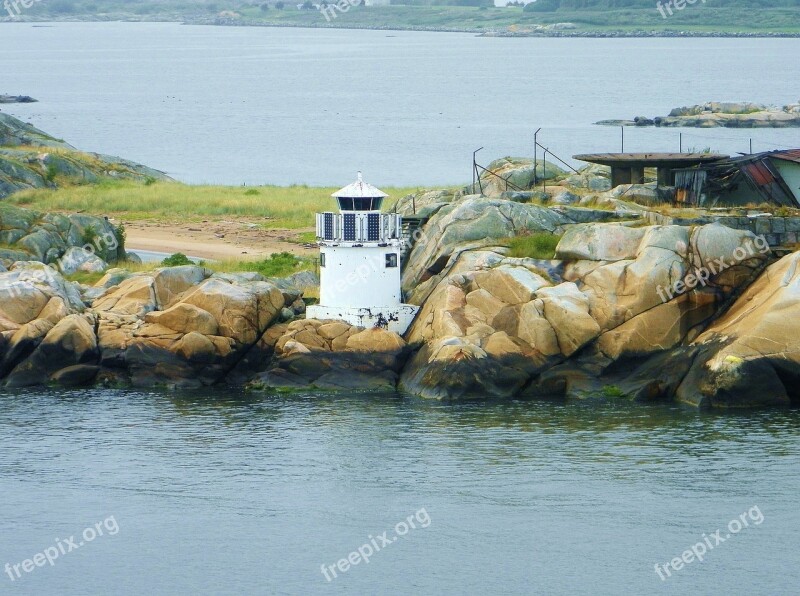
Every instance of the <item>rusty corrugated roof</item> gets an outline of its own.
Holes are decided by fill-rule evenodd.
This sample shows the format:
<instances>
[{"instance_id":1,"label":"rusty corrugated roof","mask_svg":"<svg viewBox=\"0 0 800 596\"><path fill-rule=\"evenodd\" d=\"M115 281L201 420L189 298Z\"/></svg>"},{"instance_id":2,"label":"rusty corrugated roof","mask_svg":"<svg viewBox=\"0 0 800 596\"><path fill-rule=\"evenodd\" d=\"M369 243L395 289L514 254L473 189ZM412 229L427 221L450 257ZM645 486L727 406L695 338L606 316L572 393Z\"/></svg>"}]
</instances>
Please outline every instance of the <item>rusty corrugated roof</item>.
<instances>
[{"instance_id":1,"label":"rusty corrugated roof","mask_svg":"<svg viewBox=\"0 0 800 596\"><path fill-rule=\"evenodd\" d=\"M786 150L773 152L770 156L778 159L800 163L800 149L794 149L792 150Z\"/></svg>"}]
</instances>

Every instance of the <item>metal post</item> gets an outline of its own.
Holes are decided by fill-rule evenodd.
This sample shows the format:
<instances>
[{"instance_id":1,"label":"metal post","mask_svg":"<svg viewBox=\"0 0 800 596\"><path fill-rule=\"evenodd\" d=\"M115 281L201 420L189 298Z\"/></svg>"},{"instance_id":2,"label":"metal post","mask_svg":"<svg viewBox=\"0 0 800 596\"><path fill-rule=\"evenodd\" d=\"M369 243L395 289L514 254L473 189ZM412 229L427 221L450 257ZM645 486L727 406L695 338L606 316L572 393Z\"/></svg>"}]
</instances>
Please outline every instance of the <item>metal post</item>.
<instances>
[{"instance_id":1,"label":"metal post","mask_svg":"<svg viewBox=\"0 0 800 596\"><path fill-rule=\"evenodd\" d=\"M475 187L476 181L476 162L475 153L478 153L476 152L473 153L472 172L472 181L471 190L470 194L474 194Z\"/></svg>"},{"instance_id":2,"label":"metal post","mask_svg":"<svg viewBox=\"0 0 800 596\"><path fill-rule=\"evenodd\" d=\"M473 182L472 193L474 194L475 189L476 177L477 175L477 182L480 188L481 195L483 194L481 181L480 180L480 176L478 172L478 168L476 158L478 152L484 148L482 146L473 152Z\"/></svg>"},{"instance_id":3,"label":"metal post","mask_svg":"<svg viewBox=\"0 0 800 596\"><path fill-rule=\"evenodd\" d=\"M538 134L541 129L541 127L535 131L534 136L534 168L533 185L535 186L537 179L537 163L538 165L537 156L538 142L537 138Z\"/></svg>"},{"instance_id":4,"label":"metal post","mask_svg":"<svg viewBox=\"0 0 800 596\"><path fill-rule=\"evenodd\" d=\"M749 153L751 154L753 153L752 144L752 138L750 138L749 141Z\"/></svg>"},{"instance_id":5,"label":"metal post","mask_svg":"<svg viewBox=\"0 0 800 596\"><path fill-rule=\"evenodd\" d=\"M477 166L476 156L479 151L483 149L483 146L473 152L473 181L471 193L474 194L475 190L476 182L477 177L477 183L480 184L480 177ZM482 186L481 188L481 194L482 192Z\"/></svg>"},{"instance_id":6,"label":"metal post","mask_svg":"<svg viewBox=\"0 0 800 596\"><path fill-rule=\"evenodd\" d=\"M679 153L682 153L682 133L679 133Z\"/></svg>"},{"instance_id":7,"label":"metal post","mask_svg":"<svg viewBox=\"0 0 800 596\"><path fill-rule=\"evenodd\" d=\"M547 193L546 192L546 160L547 150L544 151L543 160L543 179L542 177L543 185L543 192Z\"/></svg>"},{"instance_id":8,"label":"metal post","mask_svg":"<svg viewBox=\"0 0 800 596\"><path fill-rule=\"evenodd\" d=\"M621 152L624 153L624 126L621 126Z\"/></svg>"}]
</instances>

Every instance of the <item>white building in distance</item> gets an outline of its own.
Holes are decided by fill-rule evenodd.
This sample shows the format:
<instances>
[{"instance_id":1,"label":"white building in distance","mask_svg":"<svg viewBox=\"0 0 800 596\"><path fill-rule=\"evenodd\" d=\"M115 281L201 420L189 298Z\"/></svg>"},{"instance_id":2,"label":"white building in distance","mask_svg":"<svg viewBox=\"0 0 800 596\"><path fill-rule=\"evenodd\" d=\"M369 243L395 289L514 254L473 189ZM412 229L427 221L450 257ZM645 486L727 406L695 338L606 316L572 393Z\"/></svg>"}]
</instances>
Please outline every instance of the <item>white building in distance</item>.
<instances>
[{"instance_id":1,"label":"white building in distance","mask_svg":"<svg viewBox=\"0 0 800 596\"><path fill-rule=\"evenodd\" d=\"M307 318L343 320L359 327L380 327L402 334L406 331L418 311L418 307L402 303L400 266L401 250L403 244L402 219L398 213L381 213L382 202L388 195L371 185L364 182L359 171L357 181L331 195L338 201L339 212L317 213L316 218L316 234L320 250L320 304L307 307Z\"/></svg>"}]
</instances>

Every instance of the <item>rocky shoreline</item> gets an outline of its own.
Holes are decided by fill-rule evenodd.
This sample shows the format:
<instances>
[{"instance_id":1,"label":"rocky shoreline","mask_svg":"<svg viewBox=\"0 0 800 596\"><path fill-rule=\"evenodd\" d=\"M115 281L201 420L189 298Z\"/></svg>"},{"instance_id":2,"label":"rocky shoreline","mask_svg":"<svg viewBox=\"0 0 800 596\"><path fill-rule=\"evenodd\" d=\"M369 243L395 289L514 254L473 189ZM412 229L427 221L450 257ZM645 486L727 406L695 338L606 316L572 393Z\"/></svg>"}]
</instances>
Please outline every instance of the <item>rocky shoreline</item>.
<instances>
[{"instance_id":1,"label":"rocky shoreline","mask_svg":"<svg viewBox=\"0 0 800 596\"><path fill-rule=\"evenodd\" d=\"M800 374L800 334L793 315L800 309L800 252L776 261L752 233L715 223L701 226L642 225L641 220L607 221L632 214L623 203L604 215L587 208L519 203L511 199L424 192L414 201L432 214L409 258L402 282L409 300L422 310L405 337L380 329L363 329L341 322L304 319L303 290L316 282L307 272L290 279L266 279L257 274L218 274L199 266L160 268L140 274L113 268L92 287L68 281L58 269L17 253L0 254L0 383L7 388L36 385L179 386L244 385L255 391L281 391L311 388L337 391L400 390L430 399L628 399L638 401L674 401L697 407L736 408L797 403ZM501 238L550 233L560 238L551 259L511 257ZM111 233L102 218L75 220L65 236L80 242L76 224L96 228L94 235ZM5 210L0 227L7 241L16 237L12 227L31 215ZM699 283L690 279L700 271L712 271ZM36 215L45 231L52 216ZM717 272L713 264L728 260L731 265ZM43 251L45 261L61 252ZM30 233L16 242L28 246Z\"/></svg>"},{"instance_id":2,"label":"rocky shoreline","mask_svg":"<svg viewBox=\"0 0 800 596\"><path fill-rule=\"evenodd\" d=\"M402 286L406 302L421 308L405 337L382 329L364 329L338 321L305 319L305 291L319 283L314 274L305 271L286 279L266 278L256 273L217 273L199 265L128 270L123 231L102 217L41 213L0 203L0 386L11 388L36 385L177 386L238 385L257 391L282 391L313 388L327 391L400 390L428 399L623 399L647 402L676 402L705 409L796 405L800 397L800 251L778 260L770 248L772 224L761 217L676 218L667 225L654 225L648 203L659 200L649 184L611 187L608 168L593 165L571 173L524 158L505 158L491 162L478 187L422 191L399 200L397 213L424 218L403 268ZM62 143L26 126L8 137ZM800 217L782 215L776 218L787 233L800 234ZM78 273L105 274L91 285L69 280ZM546 178L547 193L537 186Z\"/></svg>"},{"instance_id":3,"label":"rocky shoreline","mask_svg":"<svg viewBox=\"0 0 800 596\"><path fill-rule=\"evenodd\" d=\"M151 17L128 14L115 15L68 17L38 17L27 15L14 18L0 17L0 24L4 22L25 22L34 23L57 22L149 22L153 23L172 22L187 25L199 25L241 27L305 28L343 29L385 31L406 31L474 34L479 37L498 37L515 38L538 37L571 38L775 38L799 38L800 33L773 31L704 31L658 30L639 29L635 30L577 29L562 29L546 25L541 25L530 30L516 31L507 29L466 27L399 25L386 25L382 26L348 23L343 21L321 22L283 23L276 22L266 23L260 20L217 15L208 16L188 17L177 14Z\"/></svg>"},{"instance_id":4,"label":"rocky shoreline","mask_svg":"<svg viewBox=\"0 0 800 596\"><path fill-rule=\"evenodd\" d=\"M391 31L408 31L454 33L470 33L480 37L524 38L534 37L575 38L714 38L800 38L800 33L774 32L741 32L630 30L586 30L567 28L556 28L550 25L543 25L529 31L515 31L492 28L481 29L462 27L403 26L399 25L371 26L336 21L312 23L266 23L256 20L216 16L185 20L183 24L225 26L295 28L313 28Z\"/></svg>"},{"instance_id":5,"label":"rocky shoreline","mask_svg":"<svg viewBox=\"0 0 800 596\"><path fill-rule=\"evenodd\" d=\"M604 120L594 123L598 125L650 127L683 127L706 128L720 127L737 128L777 128L800 127L800 102L779 107L747 102L708 102L703 104L673 109L668 116L651 118L640 116L630 120Z\"/></svg>"}]
</instances>

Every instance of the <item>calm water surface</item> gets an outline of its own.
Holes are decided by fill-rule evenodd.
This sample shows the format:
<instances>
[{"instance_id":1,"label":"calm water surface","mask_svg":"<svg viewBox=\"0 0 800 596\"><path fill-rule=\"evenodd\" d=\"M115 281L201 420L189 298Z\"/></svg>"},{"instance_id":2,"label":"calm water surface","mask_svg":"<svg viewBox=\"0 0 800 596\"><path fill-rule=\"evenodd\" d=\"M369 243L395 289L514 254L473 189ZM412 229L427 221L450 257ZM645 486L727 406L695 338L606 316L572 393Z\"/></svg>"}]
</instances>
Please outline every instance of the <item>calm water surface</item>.
<instances>
[{"instance_id":1,"label":"calm water surface","mask_svg":"<svg viewBox=\"0 0 800 596\"><path fill-rule=\"evenodd\" d=\"M272 28L206 27L151 23L60 23L47 27L24 24L0 24L1 92L28 94L42 100L39 104L2 106L6 110L83 149L121 155L166 171L187 182L342 185L360 168L377 185L421 185L465 183L471 179L472 151L482 146L481 163L506 155L533 155L533 130L542 126L541 141L559 155L620 150L620 129L591 125L601 119L664 115L674 107L714 100L745 100L782 104L798 101L800 39L521 39L479 38L468 34ZM751 136L756 151L799 145L799 129L767 130L684 129L683 147L731 152L748 151ZM626 151L676 151L680 148L677 129L626 129Z\"/></svg>"},{"instance_id":2,"label":"calm water surface","mask_svg":"<svg viewBox=\"0 0 800 596\"><path fill-rule=\"evenodd\" d=\"M705 414L677 408L594 402L441 405L399 395L334 398L322 395L258 396L211 390L188 393L92 390L79 392L38 391L0 394L0 565L18 563L112 515L120 531L97 539L16 581L0 575L0 594L789 594L798 592L800 539L799 410L777 410L736 415ZM763 523L745 529L662 583L653 564L668 561L755 505L763 514ZM432 523L417 528L329 583L320 571L321 564L334 564L368 541L424 507Z\"/></svg>"}]
</instances>

